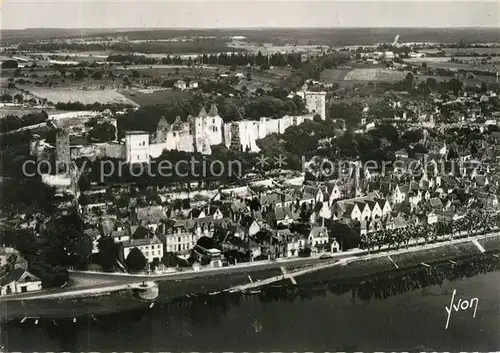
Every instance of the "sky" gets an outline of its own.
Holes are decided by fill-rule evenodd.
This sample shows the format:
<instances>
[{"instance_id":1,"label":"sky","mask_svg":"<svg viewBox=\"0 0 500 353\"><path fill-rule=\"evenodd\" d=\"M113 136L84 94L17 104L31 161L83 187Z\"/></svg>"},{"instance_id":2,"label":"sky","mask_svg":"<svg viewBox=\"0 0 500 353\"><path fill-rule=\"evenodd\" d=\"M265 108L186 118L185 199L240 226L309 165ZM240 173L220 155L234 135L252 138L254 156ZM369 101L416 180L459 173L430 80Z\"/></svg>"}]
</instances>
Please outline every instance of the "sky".
<instances>
[{"instance_id":1,"label":"sky","mask_svg":"<svg viewBox=\"0 0 500 353\"><path fill-rule=\"evenodd\" d=\"M1 12L0 22L2 29L42 28L210 28L309 27L495 27L500 28L500 1L484 0L469 1L455 0L428 1L402 0L395 2L380 0L351 1L325 0L244 0L225 1L161 0L29 0L0 0Z\"/></svg>"}]
</instances>

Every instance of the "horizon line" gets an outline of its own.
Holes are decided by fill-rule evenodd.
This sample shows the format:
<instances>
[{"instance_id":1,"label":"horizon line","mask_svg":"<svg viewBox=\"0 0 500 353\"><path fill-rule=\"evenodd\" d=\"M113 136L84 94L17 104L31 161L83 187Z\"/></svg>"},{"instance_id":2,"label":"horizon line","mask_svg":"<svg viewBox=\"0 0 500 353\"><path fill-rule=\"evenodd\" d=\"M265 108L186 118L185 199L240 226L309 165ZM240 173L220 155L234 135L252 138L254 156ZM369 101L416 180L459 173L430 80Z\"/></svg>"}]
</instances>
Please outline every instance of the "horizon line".
<instances>
[{"instance_id":1,"label":"horizon line","mask_svg":"<svg viewBox=\"0 0 500 353\"><path fill-rule=\"evenodd\" d=\"M256 26L249 26L245 27L36 27L14 28L0 28L0 32L5 31L41 30L135 30L139 31L158 30L257 30L280 29L418 29L497 29L500 33L500 27L496 26L455 26L451 27L423 26L393 27L389 26L344 26L340 27L324 26L302 26L298 27L284 26L270 26L266 27Z\"/></svg>"}]
</instances>

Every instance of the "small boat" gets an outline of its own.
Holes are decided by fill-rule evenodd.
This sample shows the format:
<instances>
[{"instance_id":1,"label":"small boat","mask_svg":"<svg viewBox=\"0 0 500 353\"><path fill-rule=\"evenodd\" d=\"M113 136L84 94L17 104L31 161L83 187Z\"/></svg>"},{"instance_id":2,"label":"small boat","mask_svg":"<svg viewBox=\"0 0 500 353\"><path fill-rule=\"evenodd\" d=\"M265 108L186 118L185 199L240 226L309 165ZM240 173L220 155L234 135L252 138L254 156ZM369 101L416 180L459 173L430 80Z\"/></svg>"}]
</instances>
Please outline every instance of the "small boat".
<instances>
[{"instance_id":1,"label":"small boat","mask_svg":"<svg viewBox=\"0 0 500 353\"><path fill-rule=\"evenodd\" d=\"M213 292L209 293L210 296L215 295L221 293L220 291L215 291L217 292Z\"/></svg>"},{"instance_id":2,"label":"small boat","mask_svg":"<svg viewBox=\"0 0 500 353\"><path fill-rule=\"evenodd\" d=\"M261 290L252 290L247 293L251 294L257 294L261 293Z\"/></svg>"},{"instance_id":3,"label":"small boat","mask_svg":"<svg viewBox=\"0 0 500 353\"><path fill-rule=\"evenodd\" d=\"M27 319L27 317L24 317L20 322L22 325Z\"/></svg>"},{"instance_id":4,"label":"small boat","mask_svg":"<svg viewBox=\"0 0 500 353\"><path fill-rule=\"evenodd\" d=\"M55 320L51 321L53 322L54 326L58 326L57 322Z\"/></svg>"},{"instance_id":5,"label":"small boat","mask_svg":"<svg viewBox=\"0 0 500 353\"><path fill-rule=\"evenodd\" d=\"M153 303L155 302L151 303L149 307L150 309L153 308L155 303Z\"/></svg>"},{"instance_id":6,"label":"small boat","mask_svg":"<svg viewBox=\"0 0 500 353\"><path fill-rule=\"evenodd\" d=\"M37 318L35 321L35 325L37 325L39 320Z\"/></svg>"},{"instance_id":7,"label":"small boat","mask_svg":"<svg viewBox=\"0 0 500 353\"><path fill-rule=\"evenodd\" d=\"M92 313L91 317L94 321L98 321L98 320Z\"/></svg>"},{"instance_id":8,"label":"small boat","mask_svg":"<svg viewBox=\"0 0 500 353\"><path fill-rule=\"evenodd\" d=\"M229 293L236 293L242 291L239 289L231 289L230 288Z\"/></svg>"},{"instance_id":9,"label":"small boat","mask_svg":"<svg viewBox=\"0 0 500 353\"><path fill-rule=\"evenodd\" d=\"M76 321L76 318L73 318L73 323L76 323L77 319Z\"/></svg>"}]
</instances>

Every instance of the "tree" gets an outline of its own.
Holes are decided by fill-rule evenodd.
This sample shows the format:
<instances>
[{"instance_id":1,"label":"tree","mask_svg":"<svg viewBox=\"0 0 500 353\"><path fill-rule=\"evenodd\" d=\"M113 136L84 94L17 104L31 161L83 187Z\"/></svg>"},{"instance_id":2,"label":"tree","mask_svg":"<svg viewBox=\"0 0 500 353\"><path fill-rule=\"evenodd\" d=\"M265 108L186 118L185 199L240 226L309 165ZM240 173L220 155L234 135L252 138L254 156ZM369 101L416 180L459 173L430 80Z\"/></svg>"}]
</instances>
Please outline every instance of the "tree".
<instances>
[{"instance_id":1,"label":"tree","mask_svg":"<svg viewBox=\"0 0 500 353\"><path fill-rule=\"evenodd\" d=\"M110 236L101 236L98 241L99 258L99 263L105 271L112 270L116 263L119 258L119 246L115 243L113 238Z\"/></svg>"},{"instance_id":2,"label":"tree","mask_svg":"<svg viewBox=\"0 0 500 353\"><path fill-rule=\"evenodd\" d=\"M1 68L4 69L16 69L18 68L18 64L17 61L13 60L8 60L3 62L2 61Z\"/></svg>"},{"instance_id":3,"label":"tree","mask_svg":"<svg viewBox=\"0 0 500 353\"><path fill-rule=\"evenodd\" d=\"M352 227L341 222L334 222L329 230L329 235L334 238L341 245L342 250L346 250L358 247L360 245L361 241L360 233L356 231L354 224Z\"/></svg>"},{"instance_id":4,"label":"tree","mask_svg":"<svg viewBox=\"0 0 500 353\"><path fill-rule=\"evenodd\" d=\"M76 210L72 210L68 215L64 215L60 217L56 217L49 222L40 239L40 258L45 262L53 266L71 267L76 266L82 267L86 265L88 257L91 253L92 249L92 240L87 237L83 234L83 222Z\"/></svg>"},{"instance_id":5,"label":"tree","mask_svg":"<svg viewBox=\"0 0 500 353\"><path fill-rule=\"evenodd\" d=\"M144 255L139 249L135 247L129 253L125 261L127 266L130 271L137 272L144 270L147 264L147 260Z\"/></svg>"},{"instance_id":6,"label":"tree","mask_svg":"<svg viewBox=\"0 0 500 353\"><path fill-rule=\"evenodd\" d=\"M419 143L414 146L413 151L416 153L424 154L428 153L428 152L427 148L423 145Z\"/></svg>"},{"instance_id":7,"label":"tree","mask_svg":"<svg viewBox=\"0 0 500 353\"><path fill-rule=\"evenodd\" d=\"M0 101L3 102L12 102L13 97L11 97L13 96L7 93L5 93L0 96Z\"/></svg>"},{"instance_id":8,"label":"tree","mask_svg":"<svg viewBox=\"0 0 500 353\"><path fill-rule=\"evenodd\" d=\"M89 131L88 135L90 140L94 142L106 142L115 140L116 129L115 126L108 122L102 122L104 123L97 124L94 128Z\"/></svg>"},{"instance_id":9,"label":"tree","mask_svg":"<svg viewBox=\"0 0 500 353\"><path fill-rule=\"evenodd\" d=\"M18 103L20 103L24 101L24 96L20 93L18 93L14 95L14 101Z\"/></svg>"},{"instance_id":10,"label":"tree","mask_svg":"<svg viewBox=\"0 0 500 353\"><path fill-rule=\"evenodd\" d=\"M92 76L93 79L97 80L101 80L103 77L103 75L101 71L96 71Z\"/></svg>"},{"instance_id":11,"label":"tree","mask_svg":"<svg viewBox=\"0 0 500 353\"><path fill-rule=\"evenodd\" d=\"M80 80L84 78L85 76L85 71L82 69L78 69L74 74L75 79Z\"/></svg>"}]
</instances>

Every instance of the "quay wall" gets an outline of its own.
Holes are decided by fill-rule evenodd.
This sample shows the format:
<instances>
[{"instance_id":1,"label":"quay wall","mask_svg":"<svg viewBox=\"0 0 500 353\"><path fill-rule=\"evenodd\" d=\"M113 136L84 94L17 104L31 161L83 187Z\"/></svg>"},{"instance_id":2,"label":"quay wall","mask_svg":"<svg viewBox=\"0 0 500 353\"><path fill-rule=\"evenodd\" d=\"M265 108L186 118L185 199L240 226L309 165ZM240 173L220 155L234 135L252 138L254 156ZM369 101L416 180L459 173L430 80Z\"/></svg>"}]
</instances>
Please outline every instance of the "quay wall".
<instances>
[{"instance_id":1,"label":"quay wall","mask_svg":"<svg viewBox=\"0 0 500 353\"><path fill-rule=\"evenodd\" d=\"M404 249L359 256L351 256L345 264L316 270L294 278L298 286L344 279L365 277L377 274L407 270L413 268L440 262L460 261L474 256L481 255L481 251L467 238L454 242L439 242L425 247ZM130 283L140 280L158 281L160 296L154 301L158 303L167 302L184 296L201 295L226 290L234 287L283 275L282 268L288 273L313 267L319 264L330 264L338 260L305 260L291 263L278 262L230 269L226 271L203 271L172 275L155 278L153 276L141 278L136 276L129 276ZM93 297L19 300L10 300L4 303L5 307L1 314L0 319L18 319L26 316L51 318L76 317L84 315L95 315L132 310L136 308L147 307L150 303L137 299L127 290ZM474 237L483 246L487 253L494 253L500 251L500 233ZM272 285L292 285L290 278L272 283Z\"/></svg>"}]
</instances>

